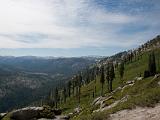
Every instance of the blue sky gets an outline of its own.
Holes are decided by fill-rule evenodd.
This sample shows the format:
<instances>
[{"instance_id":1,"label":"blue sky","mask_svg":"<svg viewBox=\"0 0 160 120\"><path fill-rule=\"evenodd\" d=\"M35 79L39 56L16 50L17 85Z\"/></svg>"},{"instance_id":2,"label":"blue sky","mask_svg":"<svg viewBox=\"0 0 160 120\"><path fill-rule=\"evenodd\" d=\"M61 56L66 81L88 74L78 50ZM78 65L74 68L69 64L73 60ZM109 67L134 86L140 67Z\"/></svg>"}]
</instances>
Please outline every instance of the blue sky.
<instances>
[{"instance_id":1,"label":"blue sky","mask_svg":"<svg viewBox=\"0 0 160 120\"><path fill-rule=\"evenodd\" d=\"M25 55L44 56L64 56L68 57L73 56L78 56L95 55L106 56L111 55L124 50L131 49L137 47L141 44L151 39L160 33L160 0L2 0L0 4L0 55L27 56Z\"/></svg>"}]
</instances>

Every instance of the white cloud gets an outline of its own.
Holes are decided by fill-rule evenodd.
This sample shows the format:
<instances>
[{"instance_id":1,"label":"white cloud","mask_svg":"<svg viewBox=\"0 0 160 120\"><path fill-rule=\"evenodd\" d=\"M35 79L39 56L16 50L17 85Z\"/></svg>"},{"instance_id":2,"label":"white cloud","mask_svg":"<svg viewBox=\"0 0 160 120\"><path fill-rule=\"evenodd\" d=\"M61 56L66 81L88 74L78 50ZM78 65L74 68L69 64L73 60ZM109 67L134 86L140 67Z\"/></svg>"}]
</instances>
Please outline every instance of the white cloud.
<instances>
[{"instance_id":1,"label":"white cloud","mask_svg":"<svg viewBox=\"0 0 160 120\"><path fill-rule=\"evenodd\" d=\"M90 47L120 46L125 47L131 46L136 44L133 39L134 38L136 39L135 35L130 36L124 36L116 33L126 26L124 24L130 24L135 23L139 20L143 20L143 16L139 16L129 15L121 12L117 13L113 13L96 6L92 4L90 0L2 0L0 3L0 48L69 48ZM149 22L145 24L150 24L150 20Z\"/></svg>"}]
</instances>

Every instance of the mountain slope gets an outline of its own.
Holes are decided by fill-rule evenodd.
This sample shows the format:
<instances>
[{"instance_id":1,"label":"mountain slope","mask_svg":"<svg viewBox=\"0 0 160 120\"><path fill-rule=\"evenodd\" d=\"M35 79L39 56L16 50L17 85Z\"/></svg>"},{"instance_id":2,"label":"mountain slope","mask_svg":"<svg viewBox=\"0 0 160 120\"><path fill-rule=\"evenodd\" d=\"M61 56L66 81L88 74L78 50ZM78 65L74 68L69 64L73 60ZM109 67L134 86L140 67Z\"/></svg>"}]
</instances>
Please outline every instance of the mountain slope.
<instances>
[{"instance_id":1,"label":"mountain slope","mask_svg":"<svg viewBox=\"0 0 160 120\"><path fill-rule=\"evenodd\" d=\"M92 64L95 63L96 59L84 58L47 58L31 57L25 56L27 57L9 57L1 56L0 59L0 110L1 112L22 106L25 106L31 103L40 99L44 99L51 89L54 89L56 86L60 86L66 83L68 79L74 74Z\"/></svg>"},{"instance_id":2,"label":"mountain slope","mask_svg":"<svg viewBox=\"0 0 160 120\"><path fill-rule=\"evenodd\" d=\"M154 76L149 77L143 79L143 75L144 71L148 69L148 58L151 51L154 51L156 59L157 73L160 73L160 47L159 45L160 41L159 37L156 38L148 42L142 46L143 50L142 51L137 57L139 59L135 59L131 62L128 62L125 66L124 76L123 79L120 79L119 73L118 69L115 69L116 78L114 79L113 84L113 91L117 91L114 93L109 93L107 89L108 86L106 81L104 87L104 91L105 95L101 99L101 91L100 76L97 77L96 82L94 80L89 83L81 88L81 102L79 106L77 97L73 96L70 99L69 97L67 103L62 105L61 107L66 109L64 113L68 113L73 112L74 109L78 107L81 111L72 118L74 120L105 120L109 119L109 115L118 111L125 109L132 109L136 107L137 106L153 106L160 101L160 77L154 78ZM94 101L98 99L100 99L98 104L90 104ZM97 65L100 65L105 64L108 59L106 59ZM96 92L93 98L93 92L96 85L97 91L96 89ZM148 46L147 47L143 48L144 46Z\"/></svg>"},{"instance_id":3,"label":"mountain slope","mask_svg":"<svg viewBox=\"0 0 160 120\"><path fill-rule=\"evenodd\" d=\"M71 120L105 120L112 119L114 120L113 116L119 113L116 112L123 110L128 109L135 109L137 106L143 109L142 107L153 107L157 105L160 101L160 63L160 38L159 36L154 39L146 43L139 48L134 50L133 53L137 53L135 57L131 60L125 63L124 78L120 78L119 72L119 68L115 67L115 78L113 81L113 91L111 92L108 91L108 86L107 81L105 81L104 88L104 94L105 95L101 96L101 91L100 74L97 75L96 78L86 83L82 84L81 88L80 97L73 94L73 90L71 90L71 96L67 98L67 102L60 102L57 107L63 109L63 114L69 115L71 118ZM89 67L91 68L105 66L111 59L115 64L121 62L121 60L131 54L131 50L126 52L123 52L114 56L108 57L93 65ZM149 56L153 51L155 54L157 70L157 75L144 78L144 71L148 70L148 66ZM64 92L61 89L59 92L60 93ZM90 72L84 71L88 74ZM79 104L79 97L81 102ZM144 108L148 110L150 108ZM96 91L94 90L96 86Z\"/></svg>"}]
</instances>

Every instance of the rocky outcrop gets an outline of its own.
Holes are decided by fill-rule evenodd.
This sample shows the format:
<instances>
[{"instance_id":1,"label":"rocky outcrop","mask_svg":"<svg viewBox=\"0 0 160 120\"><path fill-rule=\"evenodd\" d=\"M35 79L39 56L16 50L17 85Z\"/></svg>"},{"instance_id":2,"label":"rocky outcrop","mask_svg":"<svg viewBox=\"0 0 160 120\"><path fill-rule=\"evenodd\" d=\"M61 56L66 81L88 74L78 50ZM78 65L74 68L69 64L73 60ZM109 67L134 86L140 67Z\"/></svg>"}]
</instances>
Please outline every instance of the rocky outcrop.
<instances>
[{"instance_id":1,"label":"rocky outcrop","mask_svg":"<svg viewBox=\"0 0 160 120\"><path fill-rule=\"evenodd\" d=\"M30 120L31 119L40 117L40 114L43 112L44 108L42 107L26 107L28 108L24 108L16 110L12 112L10 118L14 120Z\"/></svg>"},{"instance_id":2,"label":"rocky outcrop","mask_svg":"<svg viewBox=\"0 0 160 120\"><path fill-rule=\"evenodd\" d=\"M68 117L71 118L76 115L81 114L79 113L83 110L79 107L78 107L73 110L74 111L70 113L69 112Z\"/></svg>"},{"instance_id":3,"label":"rocky outcrop","mask_svg":"<svg viewBox=\"0 0 160 120\"><path fill-rule=\"evenodd\" d=\"M43 106L45 107L28 107L16 110L11 112L10 115L10 119L15 120L67 120L70 118L66 116L61 116L62 111L57 109L52 109L52 108L48 106Z\"/></svg>"},{"instance_id":4,"label":"rocky outcrop","mask_svg":"<svg viewBox=\"0 0 160 120\"><path fill-rule=\"evenodd\" d=\"M119 100L114 101L112 104L108 105L106 105L103 101L103 104L101 104L100 108L92 112L100 112L106 110L108 110L116 106L117 104L122 103L126 101L127 101L130 96L128 95L126 95L126 96ZM105 101L112 99L112 97L110 97Z\"/></svg>"},{"instance_id":5,"label":"rocky outcrop","mask_svg":"<svg viewBox=\"0 0 160 120\"><path fill-rule=\"evenodd\" d=\"M4 116L8 113L0 113L0 120L4 117L6 117Z\"/></svg>"}]
</instances>

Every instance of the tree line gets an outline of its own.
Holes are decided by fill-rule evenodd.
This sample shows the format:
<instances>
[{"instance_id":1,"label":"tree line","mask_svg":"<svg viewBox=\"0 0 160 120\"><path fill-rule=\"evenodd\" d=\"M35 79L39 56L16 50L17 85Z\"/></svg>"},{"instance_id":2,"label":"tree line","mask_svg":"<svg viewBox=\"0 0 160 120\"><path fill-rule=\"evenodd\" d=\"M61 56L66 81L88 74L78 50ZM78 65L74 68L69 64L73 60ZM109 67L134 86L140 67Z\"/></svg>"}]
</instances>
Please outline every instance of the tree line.
<instances>
[{"instance_id":1,"label":"tree line","mask_svg":"<svg viewBox=\"0 0 160 120\"><path fill-rule=\"evenodd\" d=\"M128 53L124 55L122 54L117 60L117 57L114 61L112 58L107 58L106 62L104 62L100 64L96 64L90 67L88 67L84 70L73 76L66 84L66 85L60 88L58 88L58 87L51 91L47 99L48 104L57 108L58 106L58 104L65 103L66 103L67 99L68 98L72 97L76 97L77 99L77 103L80 104L81 100L81 87L86 85L90 83L92 81L94 81L93 95L92 95L94 98L97 92L97 87L96 85L98 77L101 85L101 94L99 95L103 96L104 92L104 85L106 85L109 93L113 91L113 82L116 76L115 75L115 70L119 72L118 73L123 84L123 79L125 72L125 65L137 61L141 59L145 50L148 49L149 44L145 44L135 50L131 50L127 52ZM157 73L155 53L153 52L152 51L149 55L148 60L148 69L143 72L144 77L147 77L155 75ZM141 74L140 72L140 76L142 76Z\"/></svg>"}]
</instances>

